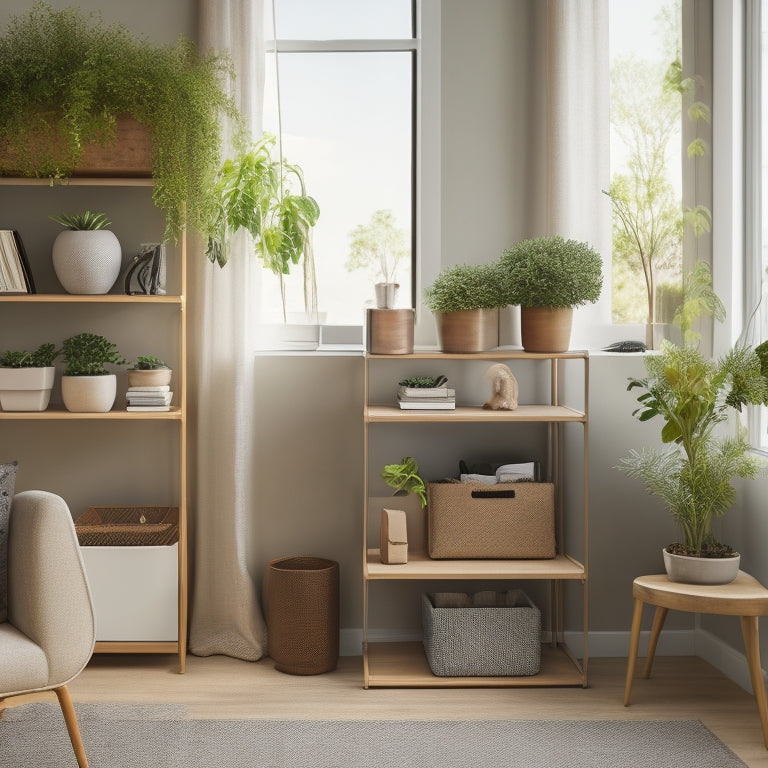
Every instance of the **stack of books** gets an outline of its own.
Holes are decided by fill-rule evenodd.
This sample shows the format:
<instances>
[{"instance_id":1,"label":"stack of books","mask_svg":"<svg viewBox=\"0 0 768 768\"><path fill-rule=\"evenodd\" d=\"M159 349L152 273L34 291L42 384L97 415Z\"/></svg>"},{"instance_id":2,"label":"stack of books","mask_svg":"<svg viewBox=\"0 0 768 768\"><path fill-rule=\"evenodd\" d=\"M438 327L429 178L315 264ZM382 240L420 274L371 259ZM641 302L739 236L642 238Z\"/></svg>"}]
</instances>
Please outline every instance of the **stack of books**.
<instances>
[{"instance_id":1,"label":"stack of books","mask_svg":"<svg viewBox=\"0 0 768 768\"><path fill-rule=\"evenodd\" d=\"M399 386L397 393L397 398L400 409L429 410L455 410L455 390L444 385L442 386L425 388L417 387Z\"/></svg>"},{"instance_id":2,"label":"stack of books","mask_svg":"<svg viewBox=\"0 0 768 768\"><path fill-rule=\"evenodd\" d=\"M126 392L127 406L127 411L169 411L173 394L168 385L156 385L158 386L129 387Z\"/></svg>"}]
</instances>

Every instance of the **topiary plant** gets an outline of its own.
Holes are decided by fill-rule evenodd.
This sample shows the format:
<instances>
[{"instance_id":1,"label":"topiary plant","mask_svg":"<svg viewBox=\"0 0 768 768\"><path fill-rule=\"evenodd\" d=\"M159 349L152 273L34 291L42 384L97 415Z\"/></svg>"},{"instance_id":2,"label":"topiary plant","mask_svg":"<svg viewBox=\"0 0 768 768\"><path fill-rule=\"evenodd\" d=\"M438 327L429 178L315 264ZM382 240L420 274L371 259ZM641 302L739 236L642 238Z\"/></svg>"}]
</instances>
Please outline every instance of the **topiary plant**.
<instances>
[{"instance_id":1,"label":"topiary plant","mask_svg":"<svg viewBox=\"0 0 768 768\"><path fill-rule=\"evenodd\" d=\"M54 361L61 353L61 349L57 349L53 343L44 343L33 352L25 351L6 351L0 354L0 367L13 368L28 368L49 367L53 365Z\"/></svg>"},{"instance_id":2,"label":"topiary plant","mask_svg":"<svg viewBox=\"0 0 768 768\"><path fill-rule=\"evenodd\" d=\"M508 305L503 278L498 262L489 264L477 265L461 265L444 268L438 275L431 286L424 290L424 303L430 311L443 313L470 310L499 308Z\"/></svg>"},{"instance_id":3,"label":"topiary plant","mask_svg":"<svg viewBox=\"0 0 768 768\"><path fill-rule=\"evenodd\" d=\"M122 365L126 362L118 350L115 344L109 341L103 336L87 333L82 333L64 340L63 345L63 355L66 365L64 376L93 376L110 375L104 367L105 364Z\"/></svg>"},{"instance_id":4,"label":"topiary plant","mask_svg":"<svg viewBox=\"0 0 768 768\"><path fill-rule=\"evenodd\" d=\"M528 307L543 307L553 309L573 308L583 304L596 302L600 295L603 281L601 256L586 243L573 240L566 240L559 236L523 240L504 252L499 262L503 278L507 303Z\"/></svg>"},{"instance_id":5,"label":"topiary plant","mask_svg":"<svg viewBox=\"0 0 768 768\"><path fill-rule=\"evenodd\" d=\"M152 144L153 199L166 216L166 238L175 240L185 225L204 232L215 211L212 192L221 160L221 118L226 115L241 122L234 104L221 85L232 69L226 57L213 53L201 54L193 42L182 37L172 46L157 45L137 37L122 25L106 25L99 14L84 14L77 6L58 9L37 1L25 15L12 17L0 41L0 173L57 179L71 175L89 143L113 144L118 117L129 116L150 128Z\"/></svg>"}]
</instances>

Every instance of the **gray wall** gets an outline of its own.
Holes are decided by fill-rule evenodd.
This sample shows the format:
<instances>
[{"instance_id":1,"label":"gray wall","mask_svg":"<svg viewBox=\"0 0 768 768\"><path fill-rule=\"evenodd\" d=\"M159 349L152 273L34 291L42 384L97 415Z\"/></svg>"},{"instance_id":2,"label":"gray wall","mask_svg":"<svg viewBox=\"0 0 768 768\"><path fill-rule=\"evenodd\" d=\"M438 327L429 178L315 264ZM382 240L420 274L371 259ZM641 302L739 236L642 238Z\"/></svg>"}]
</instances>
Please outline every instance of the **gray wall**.
<instances>
[{"instance_id":1,"label":"gray wall","mask_svg":"<svg viewBox=\"0 0 768 768\"><path fill-rule=\"evenodd\" d=\"M342 574L342 628L356 629L362 626L361 553L363 363L361 357L275 356L256 357L257 394L254 472L259 486L259 505L254 509L257 561L262 568L272 557L311 552L339 560ZM480 263L496 257L505 246L527 235L531 189L530 129L525 106L533 97L528 63L536 32L529 23L533 0L484 0L480 2L442 1L442 61L441 264ZM660 550L676 533L667 516L641 488L613 468L628 448L654 442L658 430L633 420L634 399L626 390L626 377L643 373L640 356L596 356L592 359L590 397L590 625L597 632L628 632L631 614L631 580L637 575L661 570ZM126 424L115 441L114 426L45 424L28 427L3 425L3 455L21 458L20 487L43 487L65 494L77 509L88 504L146 501L171 494L164 467L173 465L173 447L162 433L151 436L156 446L147 454L147 431ZM435 435L401 434L376 426L378 446L371 459L372 468L410 453L420 458L429 477L447 472L466 451L509 449L508 437L493 427L491 439L473 427L457 435L442 427ZM196 7L194 0L114 2L87 1L81 7L103 7L105 19L125 21L131 28L162 41L172 42L180 32L194 34ZM768 480L743 487L737 510L724 530L744 552L744 566L764 581L768 580L765 545L768 523L762 513ZM371 626L409 631L419 627L411 590L398 588L377 597L380 614ZM33 258L42 264L56 229L46 218L64 205L57 200L42 205L19 199L2 204L6 217L30 217L41 226ZM13 330L13 339L42 340L59 326L59 314L26 310L22 321L0 319L0 348ZM143 201L119 200L120 235L131 247L147 237L134 223L151 220ZM568 482L575 485L584 459L580 431L569 429L565 443L575 463L567 472ZM113 331L125 341L125 355L135 354L135 317L116 318ZM84 488L81 467L66 454L69 444L96 463ZM712 629L739 650L738 629L714 622ZM81 322L100 325L105 319L85 309L82 316L65 320L67 330ZM0 8L0 22L30 3L16 1ZM522 387L535 399L536 378L521 372ZM692 617L670 616L670 627L691 628ZM479 393L481 372L474 371L465 391ZM567 612L569 627L579 629L579 608ZM378 378L378 386L392 386L389 369ZM581 501L576 493L568 505L578 515ZM568 383L567 393L579 397L578 385Z\"/></svg>"}]
</instances>

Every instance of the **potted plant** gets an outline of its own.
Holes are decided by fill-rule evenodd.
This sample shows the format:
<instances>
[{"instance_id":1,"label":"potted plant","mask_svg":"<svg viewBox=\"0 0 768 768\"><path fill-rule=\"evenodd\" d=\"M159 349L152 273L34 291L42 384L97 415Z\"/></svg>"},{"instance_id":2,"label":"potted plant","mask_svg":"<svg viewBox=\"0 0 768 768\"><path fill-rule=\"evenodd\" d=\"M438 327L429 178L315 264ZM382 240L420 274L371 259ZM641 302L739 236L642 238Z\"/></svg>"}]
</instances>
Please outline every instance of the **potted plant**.
<instances>
[{"instance_id":1,"label":"potted plant","mask_svg":"<svg viewBox=\"0 0 768 768\"><path fill-rule=\"evenodd\" d=\"M409 257L410 249L406 232L397 226L393 212L389 210L376 210L367 224L357 226L350 234L350 248L345 267L349 272L366 268L374 275L374 285L377 308L390 309L395 307L399 285L397 281L398 265Z\"/></svg>"},{"instance_id":2,"label":"potted plant","mask_svg":"<svg viewBox=\"0 0 768 768\"><path fill-rule=\"evenodd\" d=\"M446 352L479 352L498 346L499 318L499 308L508 304L503 277L498 261L490 264L476 265L460 265L444 268L438 275L431 286L424 290L424 304L434 313L437 323L439 347Z\"/></svg>"},{"instance_id":3,"label":"potted plant","mask_svg":"<svg viewBox=\"0 0 768 768\"><path fill-rule=\"evenodd\" d=\"M418 465L414 457L404 457L399 464L385 465L381 475L382 479L400 495L415 494L419 499L423 508L427 504L425 484L418 473Z\"/></svg>"},{"instance_id":4,"label":"potted plant","mask_svg":"<svg viewBox=\"0 0 768 768\"><path fill-rule=\"evenodd\" d=\"M660 497L681 528L682 540L664 548L665 565L672 580L696 583L727 583L737 576L740 558L731 548L716 541L711 530L712 520L725 514L735 500L734 477L754 478L761 466L743 436L716 435L716 428L743 405L768 403L768 352L763 344L755 350L739 344L717 361L708 360L698 348L690 345L678 346L665 341L659 353L644 357L647 376L641 379L630 379L628 389L639 389L639 407L634 413L641 422L660 417L662 422L661 437L666 449L633 450L620 461L619 469L644 482L649 492Z\"/></svg>"},{"instance_id":5,"label":"potted plant","mask_svg":"<svg viewBox=\"0 0 768 768\"><path fill-rule=\"evenodd\" d=\"M164 361L154 356L147 355L145 356L138 356L132 367L127 369L128 386L133 387L162 386L166 386L170 384L172 370Z\"/></svg>"},{"instance_id":6,"label":"potted plant","mask_svg":"<svg viewBox=\"0 0 768 768\"><path fill-rule=\"evenodd\" d=\"M52 257L54 269L59 281L67 292L73 294L107 294L119 276L122 260L122 254L120 244L116 236L108 228L112 223L104 213L94 213L87 210L79 214L66 214L49 216L52 220L65 227L65 231L59 233L53 244Z\"/></svg>"},{"instance_id":7,"label":"potted plant","mask_svg":"<svg viewBox=\"0 0 768 768\"><path fill-rule=\"evenodd\" d=\"M104 168L82 168L81 161L93 146L114 145L125 117L145 127L152 147L149 171L154 179L153 199L166 216L166 239L175 240L185 226L204 232L213 209L212 190L221 159L221 119L224 114L238 119L238 113L222 85L231 68L227 57L212 52L201 54L192 41L181 36L173 46L158 45L136 36L121 24L106 25L99 14L86 14L76 6L57 9L43 2L36 2L26 14L13 17L0 37L0 174L56 178L105 172ZM105 171L114 175L149 175L147 169L119 168Z\"/></svg>"},{"instance_id":8,"label":"potted plant","mask_svg":"<svg viewBox=\"0 0 768 768\"><path fill-rule=\"evenodd\" d=\"M55 370L53 363L61 351L51 343L44 343L33 352L27 351L6 351L0 354L0 408L5 411L43 411L47 409L53 385Z\"/></svg>"},{"instance_id":9,"label":"potted plant","mask_svg":"<svg viewBox=\"0 0 768 768\"><path fill-rule=\"evenodd\" d=\"M554 236L523 240L504 252L499 262L504 273L508 302L521 306L521 334L524 350L532 352L558 352L567 350L570 343L573 308L588 303L594 303L600 296L603 281L601 256L586 243Z\"/></svg>"},{"instance_id":10,"label":"potted plant","mask_svg":"<svg viewBox=\"0 0 768 768\"><path fill-rule=\"evenodd\" d=\"M116 345L102 336L90 333L82 333L64 340L62 351L66 366L62 379L62 395L65 407L71 412L107 412L111 410L116 396L116 375L109 373L104 366L108 364L121 365L126 362L117 349Z\"/></svg>"},{"instance_id":11,"label":"potted plant","mask_svg":"<svg viewBox=\"0 0 768 768\"><path fill-rule=\"evenodd\" d=\"M209 222L207 254L211 261L224 266L229 258L228 239L242 228L253 238L255 252L265 266L279 278L285 319L285 287L283 277L301 262L304 273L305 305L307 312L316 312L316 288L314 276L314 261L311 245L311 230L317 222L320 212L317 202L307 194L303 173L300 166L286 162L280 153L277 159L271 155L277 138L265 133L259 140L239 153L235 158L226 160L220 170L214 187L215 211Z\"/></svg>"}]
</instances>

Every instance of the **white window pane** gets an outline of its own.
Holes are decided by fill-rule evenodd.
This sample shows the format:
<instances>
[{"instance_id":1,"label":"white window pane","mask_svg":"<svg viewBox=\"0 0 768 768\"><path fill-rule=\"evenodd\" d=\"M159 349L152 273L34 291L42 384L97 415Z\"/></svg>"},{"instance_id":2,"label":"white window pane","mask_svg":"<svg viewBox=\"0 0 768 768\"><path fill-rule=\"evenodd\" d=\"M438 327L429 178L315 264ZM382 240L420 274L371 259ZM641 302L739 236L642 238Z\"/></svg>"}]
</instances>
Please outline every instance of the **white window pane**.
<instances>
[{"instance_id":1,"label":"white window pane","mask_svg":"<svg viewBox=\"0 0 768 768\"><path fill-rule=\"evenodd\" d=\"M411 0L325 0L275 0L275 19L278 39L297 40L362 39L405 39L413 37L412 13ZM265 10L272 15L269 1ZM271 29L271 19L266 29Z\"/></svg>"},{"instance_id":2,"label":"white window pane","mask_svg":"<svg viewBox=\"0 0 768 768\"><path fill-rule=\"evenodd\" d=\"M283 146L286 159L303 167L308 193L317 199L321 212L313 237L317 276L319 310L328 324L361 324L365 305L372 305L376 275L365 270L350 271L344 267L349 255L350 233L358 226L367 224L377 210L391 211L409 246L412 238L412 53L279 53ZM264 320L282 320L278 281L272 274L264 274L260 306ZM267 58L264 129L278 134L273 54ZM399 263L397 281L400 285L399 306L411 306L411 254ZM300 275L291 275L287 292L289 312L304 311Z\"/></svg>"}]
</instances>

